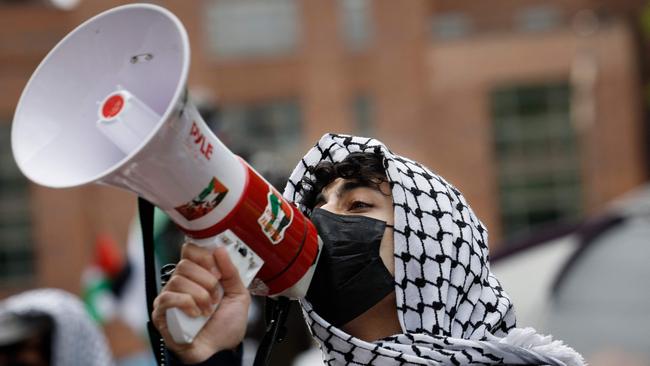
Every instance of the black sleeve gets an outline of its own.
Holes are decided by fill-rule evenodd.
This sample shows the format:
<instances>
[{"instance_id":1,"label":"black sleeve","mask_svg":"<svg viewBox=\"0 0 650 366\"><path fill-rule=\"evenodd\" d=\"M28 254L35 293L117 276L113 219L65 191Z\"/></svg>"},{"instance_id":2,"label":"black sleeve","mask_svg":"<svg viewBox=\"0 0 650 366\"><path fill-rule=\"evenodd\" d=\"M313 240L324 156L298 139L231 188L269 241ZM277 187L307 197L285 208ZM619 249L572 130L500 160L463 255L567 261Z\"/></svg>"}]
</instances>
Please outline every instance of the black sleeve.
<instances>
[{"instance_id":1,"label":"black sleeve","mask_svg":"<svg viewBox=\"0 0 650 366\"><path fill-rule=\"evenodd\" d=\"M176 358L172 351L167 350L166 354L167 366L237 366L241 366L242 362L243 347L241 343L235 350L225 350L217 353L205 361L197 364L185 364Z\"/></svg>"}]
</instances>

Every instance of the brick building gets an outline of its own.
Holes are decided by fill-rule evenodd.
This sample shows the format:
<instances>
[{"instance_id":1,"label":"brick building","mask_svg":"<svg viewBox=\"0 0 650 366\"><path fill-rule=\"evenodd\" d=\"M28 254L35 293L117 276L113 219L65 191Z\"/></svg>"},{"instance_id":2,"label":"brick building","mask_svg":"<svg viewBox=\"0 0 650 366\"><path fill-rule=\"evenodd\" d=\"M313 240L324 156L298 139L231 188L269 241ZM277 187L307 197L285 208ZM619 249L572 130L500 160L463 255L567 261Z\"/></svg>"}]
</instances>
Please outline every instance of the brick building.
<instances>
[{"instance_id":1,"label":"brick building","mask_svg":"<svg viewBox=\"0 0 650 366\"><path fill-rule=\"evenodd\" d=\"M544 224L578 219L603 207L609 200L644 182L647 176L648 157L644 152L646 128L644 122L638 35L630 16L643 7L641 1L604 1L566 0L549 2L504 0L487 3L462 0L419 0L399 2L388 0L198 0L190 2L157 1L179 17L189 31L192 53L189 88L209 116L209 121L223 141L263 171L286 174L300 155L324 132L331 131L377 136L394 151L423 162L461 189L491 232L492 251L505 239L525 234ZM76 10L65 12L46 6L44 1L0 1L0 151L2 160L0 196L0 296L35 286L55 286L79 293L80 273L92 255L92 244L97 234L108 233L123 242L135 209L134 196L111 188L92 186L56 191L27 183L14 166L9 145L10 120L23 87L40 60L64 35L93 14L128 1L82 1Z\"/></svg>"}]
</instances>

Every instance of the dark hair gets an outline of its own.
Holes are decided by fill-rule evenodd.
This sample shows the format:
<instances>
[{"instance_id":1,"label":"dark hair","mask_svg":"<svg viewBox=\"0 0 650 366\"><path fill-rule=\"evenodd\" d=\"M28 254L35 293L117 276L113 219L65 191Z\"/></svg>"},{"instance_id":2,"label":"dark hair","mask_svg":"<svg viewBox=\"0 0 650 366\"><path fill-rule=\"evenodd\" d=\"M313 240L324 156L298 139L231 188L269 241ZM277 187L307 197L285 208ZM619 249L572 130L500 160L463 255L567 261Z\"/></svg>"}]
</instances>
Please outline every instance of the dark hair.
<instances>
[{"instance_id":1,"label":"dark hair","mask_svg":"<svg viewBox=\"0 0 650 366\"><path fill-rule=\"evenodd\" d=\"M380 184L387 181L384 164L384 159L382 154L378 151L372 152L354 152L345 157L342 161L334 163L327 161L322 161L315 166L308 167L307 172L314 178L304 177L299 187L302 192L302 198L300 203L310 212L316 203L316 198L323 188L338 178L353 179L365 186L374 187L378 189Z\"/></svg>"}]
</instances>

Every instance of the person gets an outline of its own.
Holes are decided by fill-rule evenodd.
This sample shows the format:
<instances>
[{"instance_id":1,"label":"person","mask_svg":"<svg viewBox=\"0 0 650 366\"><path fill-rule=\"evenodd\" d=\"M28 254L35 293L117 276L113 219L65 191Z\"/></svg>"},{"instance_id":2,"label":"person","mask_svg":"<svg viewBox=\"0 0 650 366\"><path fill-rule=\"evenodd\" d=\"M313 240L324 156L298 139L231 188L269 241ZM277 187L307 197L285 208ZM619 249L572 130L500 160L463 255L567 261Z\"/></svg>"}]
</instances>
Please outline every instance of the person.
<instances>
[{"instance_id":1,"label":"person","mask_svg":"<svg viewBox=\"0 0 650 366\"><path fill-rule=\"evenodd\" d=\"M583 357L563 343L537 333L532 328L516 329L513 304L489 269L487 231L457 189L421 164L393 153L382 143L376 139L326 133L298 164L285 188L284 197L298 206L314 223L323 242L323 247L312 282L305 298L300 300L305 319L322 352L324 363L330 365L416 365L515 364L584 365ZM156 299L152 317L170 350L184 363L210 362L212 356L237 347L243 336L250 297L223 249L212 252L191 244L185 244L175 273ZM219 307L192 344L181 345L173 342L166 328L165 310L177 306L190 315L209 314L218 301ZM223 286L223 298L215 290L218 282Z\"/></svg>"},{"instance_id":2,"label":"person","mask_svg":"<svg viewBox=\"0 0 650 366\"><path fill-rule=\"evenodd\" d=\"M81 301L74 295L63 290L51 288L42 288L23 292L0 301L0 366L11 366L15 365L34 366L48 365L59 366L109 366L115 364L106 339L101 331L90 317Z\"/></svg>"},{"instance_id":3,"label":"person","mask_svg":"<svg viewBox=\"0 0 650 366\"><path fill-rule=\"evenodd\" d=\"M49 316L41 314L28 314L20 315L0 313L0 366L18 365L29 366L41 366L50 364L51 356L51 346L52 322Z\"/></svg>"}]
</instances>

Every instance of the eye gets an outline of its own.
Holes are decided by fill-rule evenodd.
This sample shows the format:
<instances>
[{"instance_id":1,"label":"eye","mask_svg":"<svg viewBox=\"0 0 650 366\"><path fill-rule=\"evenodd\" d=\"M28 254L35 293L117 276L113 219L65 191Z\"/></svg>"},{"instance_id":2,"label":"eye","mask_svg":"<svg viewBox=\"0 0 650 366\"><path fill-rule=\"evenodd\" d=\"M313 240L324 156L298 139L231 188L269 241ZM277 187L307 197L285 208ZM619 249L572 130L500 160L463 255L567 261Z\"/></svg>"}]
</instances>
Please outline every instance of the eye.
<instances>
[{"instance_id":1,"label":"eye","mask_svg":"<svg viewBox=\"0 0 650 366\"><path fill-rule=\"evenodd\" d=\"M356 210L361 210L371 208L374 206L372 204L357 200L352 202L349 208L349 210L353 211Z\"/></svg>"}]
</instances>

